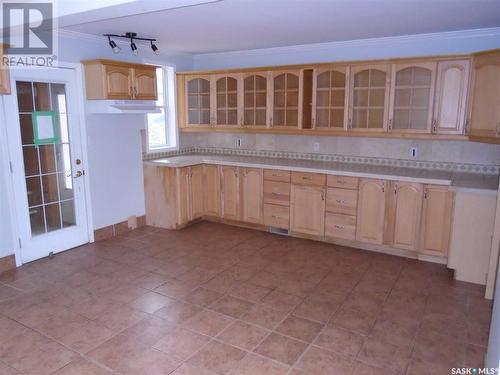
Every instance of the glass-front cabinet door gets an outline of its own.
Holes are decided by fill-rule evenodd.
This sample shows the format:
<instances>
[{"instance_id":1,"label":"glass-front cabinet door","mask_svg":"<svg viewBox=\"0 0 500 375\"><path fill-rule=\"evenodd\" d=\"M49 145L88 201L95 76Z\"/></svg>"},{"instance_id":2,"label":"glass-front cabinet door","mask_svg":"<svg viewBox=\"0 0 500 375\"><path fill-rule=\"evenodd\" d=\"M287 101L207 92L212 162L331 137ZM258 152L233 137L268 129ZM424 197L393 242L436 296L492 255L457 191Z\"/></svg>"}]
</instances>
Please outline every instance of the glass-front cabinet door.
<instances>
[{"instance_id":1,"label":"glass-front cabinet door","mask_svg":"<svg viewBox=\"0 0 500 375\"><path fill-rule=\"evenodd\" d=\"M435 76L437 63L394 64L392 69L389 124L389 131L396 132L430 132L432 124L432 114L434 95Z\"/></svg>"},{"instance_id":2,"label":"glass-front cabinet door","mask_svg":"<svg viewBox=\"0 0 500 375\"><path fill-rule=\"evenodd\" d=\"M355 66L351 68L351 103L349 123L349 130L372 131L386 131L387 127L387 116L389 103L389 66L385 64L380 65L362 66Z\"/></svg>"},{"instance_id":3,"label":"glass-front cabinet door","mask_svg":"<svg viewBox=\"0 0 500 375\"><path fill-rule=\"evenodd\" d=\"M292 71L277 71L273 72L273 101L272 99L273 109L270 121L270 125L275 128L300 128L302 111L300 104L302 101L302 75L300 70L294 70Z\"/></svg>"},{"instance_id":4,"label":"glass-front cabinet door","mask_svg":"<svg viewBox=\"0 0 500 375\"><path fill-rule=\"evenodd\" d=\"M243 125L243 120L240 109L240 104L241 100L239 98L241 90L240 85L241 74L234 74L232 75L216 75L212 76L212 85L213 95L215 99L212 116L215 121L215 126L228 127L235 127Z\"/></svg>"},{"instance_id":5,"label":"glass-front cabinet door","mask_svg":"<svg viewBox=\"0 0 500 375\"><path fill-rule=\"evenodd\" d=\"M210 76L206 75L202 76L186 76L185 82L186 102L186 126L209 126L213 124L210 114L211 110L211 93L210 86L211 88Z\"/></svg>"},{"instance_id":6,"label":"glass-front cabinet door","mask_svg":"<svg viewBox=\"0 0 500 375\"><path fill-rule=\"evenodd\" d=\"M258 127L263 128L267 126L269 117L268 112L268 83L267 72L260 73L248 73L243 75L243 126L248 127Z\"/></svg>"},{"instance_id":7,"label":"glass-front cabinet door","mask_svg":"<svg viewBox=\"0 0 500 375\"><path fill-rule=\"evenodd\" d=\"M312 122L313 128L322 129L342 130L347 126L348 80L348 67L331 67L333 68L318 69L314 69L313 86Z\"/></svg>"}]
</instances>

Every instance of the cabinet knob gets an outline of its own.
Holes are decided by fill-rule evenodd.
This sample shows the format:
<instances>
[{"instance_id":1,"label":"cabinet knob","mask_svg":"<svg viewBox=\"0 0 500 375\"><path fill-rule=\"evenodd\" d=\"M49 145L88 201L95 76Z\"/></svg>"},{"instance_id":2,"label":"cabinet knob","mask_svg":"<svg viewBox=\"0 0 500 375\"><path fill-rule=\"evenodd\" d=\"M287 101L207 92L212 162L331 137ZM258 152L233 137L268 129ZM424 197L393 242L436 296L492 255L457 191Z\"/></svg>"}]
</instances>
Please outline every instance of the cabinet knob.
<instances>
[{"instance_id":1,"label":"cabinet knob","mask_svg":"<svg viewBox=\"0 0 500 375\"><path fill-rule=\"evenodd\" d=\"M345 229L344 228L344 226L340 225L334 225L335 228L341 230Z\"/></svg>"},{"instance_id":2,"label":"cabinet knob","mask_svg":"<svg viewBox=\"0 0 500 375\"><path fill-rule=\"evenodd\" d=\"M389 130L392 130L392 119L389 119L388 126Z\"/></svg>"}]
</instances>

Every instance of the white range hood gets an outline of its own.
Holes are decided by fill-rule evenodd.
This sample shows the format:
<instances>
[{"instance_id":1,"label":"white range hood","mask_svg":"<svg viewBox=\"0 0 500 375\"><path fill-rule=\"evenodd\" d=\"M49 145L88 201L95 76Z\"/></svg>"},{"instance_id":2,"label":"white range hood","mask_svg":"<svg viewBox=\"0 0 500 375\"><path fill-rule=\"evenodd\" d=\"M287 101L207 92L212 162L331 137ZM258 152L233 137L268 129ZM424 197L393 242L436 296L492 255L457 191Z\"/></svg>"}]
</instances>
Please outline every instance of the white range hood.
<instances>
[{"instance_id":1,"label":"white range hood","mask_svg":"<svg viewBox=\"0 0 500 375\"><path fill-rule=\"evenodd\" d=\"M148 100L86 100L86 112L96 114L122 114L159 113L162 109L156 105L156 101Z\"/></svg>"}]
</instances>

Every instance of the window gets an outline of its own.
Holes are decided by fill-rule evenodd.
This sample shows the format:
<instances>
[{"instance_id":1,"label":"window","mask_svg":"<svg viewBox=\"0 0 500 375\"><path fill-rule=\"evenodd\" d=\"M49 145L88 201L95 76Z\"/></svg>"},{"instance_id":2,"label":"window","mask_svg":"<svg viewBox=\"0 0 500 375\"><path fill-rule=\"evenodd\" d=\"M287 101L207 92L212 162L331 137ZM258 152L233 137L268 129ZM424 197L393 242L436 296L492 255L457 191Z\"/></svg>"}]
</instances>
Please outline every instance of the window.
<instances>
[{"instance_id":1,"label":"window","mask_svg":"<svg viewBox=\"0 0 500 375\"><path fill-rule=\"evenodd\" d=\"M147 113L147 146L148 152L154 152L177 147L177 134L175 112L175 95L174 84L175 76L173 67L161 67L157 69L157 76L158 98L156 105L162 109L159 113Z\"/></svg>"}]
</instances>

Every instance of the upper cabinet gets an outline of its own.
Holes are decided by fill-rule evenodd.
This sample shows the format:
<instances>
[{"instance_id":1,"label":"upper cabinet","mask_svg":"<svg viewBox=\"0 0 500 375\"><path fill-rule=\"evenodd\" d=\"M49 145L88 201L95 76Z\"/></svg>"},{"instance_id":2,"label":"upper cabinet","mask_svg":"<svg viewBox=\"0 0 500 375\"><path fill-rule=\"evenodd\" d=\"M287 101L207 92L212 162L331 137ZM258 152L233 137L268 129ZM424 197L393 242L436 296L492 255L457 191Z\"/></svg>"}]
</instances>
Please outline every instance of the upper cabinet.
<instances>
[{"instance_id":1,"label":"upper cabinet","mask_svg":"<svg viewBox=\"0 0 500 375\"><path fill-rule=\"evenodd\" d=\"M394 64L392 70L390 102L389 131L396 132L430 132L432 124L432 114L434 94L434 88L436 68L436 63L414 63L412 64Z\"/></svg>"},{"instance_id":2,"label":"upper cabinet","mask_svg":"<svg viewBox=\"0 0 500 375\"><path fill-rule=\"evenodd\" d=\"M186 96L185 100L186 106L186 121L188 126L196 126L203 125L208 126L214 123L215 120L210 116L211 108L211 91L210 76L189 76L185 78L185 90Z\"/></svg>"},{"instance_id":3,"label":"upper cabinet","mask_svg":"<svg viewBox=\"0 0 500 375\"><path fill-rule=\"evenodd\" d=\"M213 96L215 99L215 104L213 107L212 119L215 120L215 125L220 126L230 126L228 127L240 126L243 124L243 120L239 96L240 96L240 74L234 74L232 75L218 75L212 76L212 84Z\"/></svg>"},{"instance_id":4,"label":"upper cabinet","mask_svg":"<svg viewBox=\"0 0 500 375\"><path fill-rule=\"evenodd\" d=\"M267 126L270 115L268 112L268 81L267 72L261 73L248 73L244 75L243 80L243 126L250 127L258 127L263 128Z\"/></svg>"},{"instance_id":5,"label":"upper cabinet","mask_svg":"<svg viewBox=\"0 0 500 375\"><path fill-rule=\"evenodd\" d=\"M302 118L302 109L300 105L302 97L302 76L300 70L295 70L291 71L277 71L273 72L273 82L272 99L273 113L269 124L274 128L298 128Z\"/></svg>"},{"instance_id":6,"label":"upper cabinet","mask_svg":"<svg viewBox=\"0 0 500 375\"><path fill-rule=\"evenodd\" d=\"M438 62L437 80L436 87L436 97L434 111L434 118L432 128L432 132L438 134L462 134L464 131L466 104L469 82L470 68L470 64L469 60L452 60L448 61L442 61Z\"/></svg>"},{"instance_id":7,"label":"upper cabinet","mask_svg":"<svg viewBox=\"0 0 500 375\"><path fill-rule=\"evenodd\" d=\"M10 77L8 68L1 67L0 70L0 95L3 94L9 94L11 93L10 82ZM0 59L3 59L3 50L4 46L0 43Z\"/></svg>"},{"instance_id":8,"label":"upper cabinet","mask_svg":"<svg viewBox=\"0 0 500 375\"><path fill-rule=\"evenodd\" d=\"M313 79L312 114L312 127L318 129L330 129L343 130L347 125L348 91L348 67L333 67L324 69L315 69Z\"/></svg>"},{"instance_id":9,"label":"upper cabinet","mask_svg":"<svg viewBox=\"0 0 500 375\"><path fill-rule=\"evenodd\" d=\"M387 127L387 122L389 91L389 77L390 73L389 66L385 64L380 65L362 66L356 66L351 68L351 100L349 124L349 129L353 130L372 131L385 131Z\"/></svg>"},{"instance_id":10,"label":"upper cabinet","mask_svg":"<svg viewBox=\"0 0 500 375\"><path fill-rule=\"evenodd\" d=\"M156 73L157 67L148 65L132 64L122 62L107 60L90 60L82 62L85 68L85 78L87 99L121 99L156 100L158 96L157 92Z\"/></svg>"},{"instance_id":11,"label":"upper cabinet","mask_svg":"<svg viewBox=\"0 0 500 375\"><path fill-rule=\"evenodd\" d=\"M473 94L470 125L471 125L470 133L472 136L485 137L496 139L500 138L500 50L479 54L474 57L473 80Z\"/></svg>"},{"instance_id":12,"label":"upper cabinet","mask_svg":"<svg viewBox=\"0 0 500 375\"><path fill-rule=\"evenodd\" d=\"M230 132L262 132L290 134L366 136L394 138L410 138L482 141L500 143L500 50L495 50L474 55L451 56L332 64L316 64L193 73L178 73L177 78L179 127L187 131L209 131L213 128L221 128ZM128 81L137 77L115 67L109 67L110 96L127 95Z\"/></svg>"}]
</instances>

